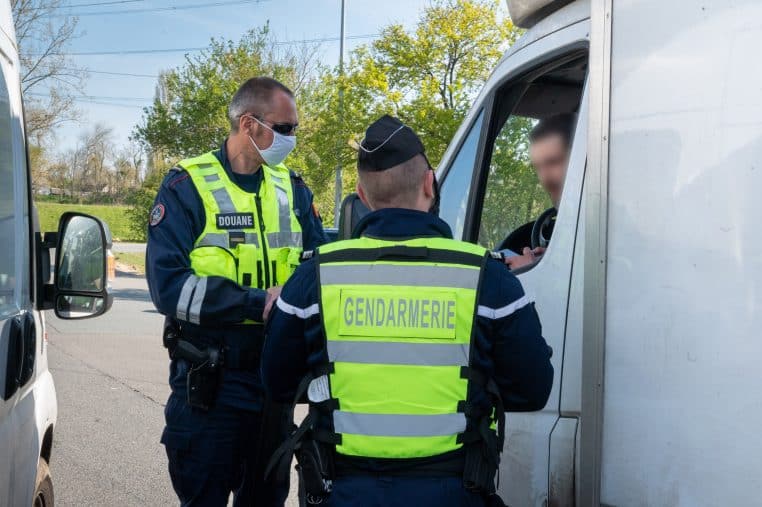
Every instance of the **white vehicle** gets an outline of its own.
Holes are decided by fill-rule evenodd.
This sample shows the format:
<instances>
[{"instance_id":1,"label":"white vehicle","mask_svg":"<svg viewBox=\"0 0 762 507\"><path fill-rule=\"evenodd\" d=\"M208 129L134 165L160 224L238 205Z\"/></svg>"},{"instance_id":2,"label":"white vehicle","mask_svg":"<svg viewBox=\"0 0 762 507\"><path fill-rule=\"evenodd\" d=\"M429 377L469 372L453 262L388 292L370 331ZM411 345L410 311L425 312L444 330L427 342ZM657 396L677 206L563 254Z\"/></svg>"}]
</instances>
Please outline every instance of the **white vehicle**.
<instances>
[{"instance_id":1,"label":"white vehicle","mask_svg":"<svg viewBox=\"0 0 762 507\"><path fill-rule=\"evenodd\" d=\"M30 185L19 76L19 63L9 2L0 2L0 506L53 506L53 485L48 466L51 456L53 434L57 413L56 395L52 377L48 369L44 309L53 309L60 318L82 318L100 315L109 309L112 300L106 280L106 253L111 241L106 227L98 219L77 213L66 213L61 219L58 233L40 234L31 198ZM56 256L54 283L50 283L50 247L56 247Z\"/></svg>"},{"instance_id":2,"label":"white vehicle","mask_svg":"<svg viewBox=\"0 0 762 507\"><path fill-rule=\"evenodd\" d=\"M762 68L757 61L762 42L762 2L750 0L591 1L507 0L513 21L528 29L499 62L445 155L438 173L442 187L442 216L460 238L494 248L529 215L543 212L544 195L526 170L526 142L515 141L535 120L561 113L578 113L565 185L552 238L543 259L518 274L540 313L545 338L554 349L555 384L545 410L537 413L507 414L507 438L500 474L500 494L510 506L668 505L695 506L761 505L762 441L758 436L762 405L757 389L762 382L762 197Z\"/></svg>"},{"instance_id":3,"label":"white vehicle","mask_svg":"<svg viewBox=\"0 0 762 507\"><path fill-rule=\"evenodd\" d=\"M762 67L756 63L762 43L762 2L715 0L506 0L513 20L528 31L503 55L443 157L437 173L441 186L441 217L450 224L456 237L496 250L504 248L511 233L528 221L540 225L550 204L527 160L527 132L538 120L560 114L576 114L569 165L551 239L540 261L515 271L540 314L545 338L553 348L554 386L546 407L538 413L508 413L498 492L510 506L729 506L762 504L762 440L758 437L762 406L757 389L762 382L762 227Z\"/></svg>"}]
</instances>

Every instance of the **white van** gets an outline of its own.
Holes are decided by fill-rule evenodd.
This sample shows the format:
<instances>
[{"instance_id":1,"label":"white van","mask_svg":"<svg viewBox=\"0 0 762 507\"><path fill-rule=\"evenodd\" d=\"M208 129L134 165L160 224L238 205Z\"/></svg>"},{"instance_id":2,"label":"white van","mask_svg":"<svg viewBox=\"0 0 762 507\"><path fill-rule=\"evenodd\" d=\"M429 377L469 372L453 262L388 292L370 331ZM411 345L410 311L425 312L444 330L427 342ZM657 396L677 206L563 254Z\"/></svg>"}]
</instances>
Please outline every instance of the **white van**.
<instances>
[{"instance_id":1,"label":"white van","mask_svg":"<svg viewBox=\"0 0 762 507\"><path fill-rule=\"evenodd\" d=\"M48 367L44 315L40 310L53 309L60 318L85 318L102 314L110 308L112 300L106 279L106 252L110 245L108 229L98 219L77 213L66 213L61 219L58 233L40 234L32 202L19 78L19 64L9 1L0 2L0 506L53 506L53 485L48 466L57 412L55 388ZM54 283L50 283L50 248L56 248Z\"/></svg>"},{"instance_id":2,"label":"white van","mask_svg":"<svg viewBox=\"0 0 762 507\"><path fill-rule=\"evenodd\" d=\"M762 504L762 441L759 437L762 402L757 390L762 381L762 197L762 67L757 63L762 41L762 3L757 0L506 0L513 21L528 30L505 54L485 85L444 156L437 173L441 186L441 217L450 224L456 237L497 250L503 249L514 231L556 215L551 239L541 260L516 272L540 315L546 340L553 347L554 385L549 401L541 413L508 413L498 492L510 506L729 506ZM561 114L577 116L563 194L556 213L544 213L551 206L528 161L528 132L537 121Z\"/></svg>"},{"instance_id":3,"label":"white van","mask_svg":"<svg viewBox=\"0 0 762 507\"><path fill-rule=\"evenodd\" d=\"M528 163L526 133L537 120L565 112L577 116L564 189L550 243L542 259L517 274L529 294L535 299L546 339L553 348L554 386L546 408L539 413L509 414L498 490L510 506L703 506L760 505L762 492L762 400L758 390L762 382L762 129L762 2L715 0L595 0L589 1L507 0L513 20L528 30L501 59L451 144L438 170L442 188L442 216L452 227L457 237L495 249L519 226L540 216L549 205Z\"/></svg>"}]
</instances>

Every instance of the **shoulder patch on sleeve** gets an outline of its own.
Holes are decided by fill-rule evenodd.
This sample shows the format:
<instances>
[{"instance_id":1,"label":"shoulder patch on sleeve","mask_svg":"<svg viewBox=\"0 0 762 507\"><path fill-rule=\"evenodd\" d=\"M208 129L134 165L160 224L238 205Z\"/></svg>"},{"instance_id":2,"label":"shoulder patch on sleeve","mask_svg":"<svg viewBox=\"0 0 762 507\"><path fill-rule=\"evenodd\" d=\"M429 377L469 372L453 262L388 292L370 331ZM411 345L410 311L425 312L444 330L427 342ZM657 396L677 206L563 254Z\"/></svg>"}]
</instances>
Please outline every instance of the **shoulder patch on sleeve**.
<instances>
[{"instance_id":1,"label":"shoulder patch on sleeve","mask_svg":"<svg viewBox=\"0 0 762 507\"><path fill-rule=\"evenodd\" d=\"M165 215L165 206L160 203L154 206L150 213L149 223L151 227L157 226L163 219Z\"/></svg>"}]
</instances>

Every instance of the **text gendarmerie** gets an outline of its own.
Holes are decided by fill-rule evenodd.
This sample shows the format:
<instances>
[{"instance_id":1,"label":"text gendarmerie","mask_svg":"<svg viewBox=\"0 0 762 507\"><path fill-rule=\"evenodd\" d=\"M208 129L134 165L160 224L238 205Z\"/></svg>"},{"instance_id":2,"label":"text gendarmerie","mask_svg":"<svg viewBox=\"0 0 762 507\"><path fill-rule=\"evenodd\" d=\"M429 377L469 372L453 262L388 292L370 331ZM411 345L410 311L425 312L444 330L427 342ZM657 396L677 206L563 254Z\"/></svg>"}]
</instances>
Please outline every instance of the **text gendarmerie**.
<instances>
[{"instance_id":1,"label":"text gendarmerie","mask_svg":"<svg viewBox=\"0 0 762 507\"><path fill-rule=\"evenodd\" d=\"M455 299L419 298L369 297L350 296L342 299L343 324L347 327L374 327L454 329L456 320L455 315Z\"/></svg>"}]
</instances>

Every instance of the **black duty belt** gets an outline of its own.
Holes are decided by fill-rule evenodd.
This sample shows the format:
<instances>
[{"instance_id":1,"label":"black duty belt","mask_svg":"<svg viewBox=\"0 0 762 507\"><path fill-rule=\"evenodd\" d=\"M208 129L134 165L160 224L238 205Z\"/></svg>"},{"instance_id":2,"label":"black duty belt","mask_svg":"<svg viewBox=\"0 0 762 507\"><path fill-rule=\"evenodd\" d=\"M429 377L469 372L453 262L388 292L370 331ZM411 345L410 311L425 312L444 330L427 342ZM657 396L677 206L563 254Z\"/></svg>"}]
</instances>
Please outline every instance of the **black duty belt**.
<instances>
[{"instance_id":1,"label":"black duty belt","mask_svg":"<svg viewBox=\"0 0 762 507\"><path fill-rule=\"evenodd\" d=\"M463 450L457 450L437 456L424 458L398 459L383 459L363 458L352 456L347 456L336 453L335 458L336 477L347 476L384 476L407 477L446 477L451 476L462 477L464 468L465 458Z\"/></svg>"},{"instance_id":2,"label":"black duty belt","mask_svg":"<svg viewBox=\"0 0 762 507\"><path fill-rule=\"evenodd\" d=\"M204 352L210 349L214 349L218 350L221 357L220 365L225 369L238 370L248 370L257 371L260 366L263 340L252 339L252 345L248 347L244 347L214 344L207 340L182 336L180 340L188 343L200 351ZM193 362L198 362L193 358L181 353L175 356Z\"/></svg>"}]
</instances>

